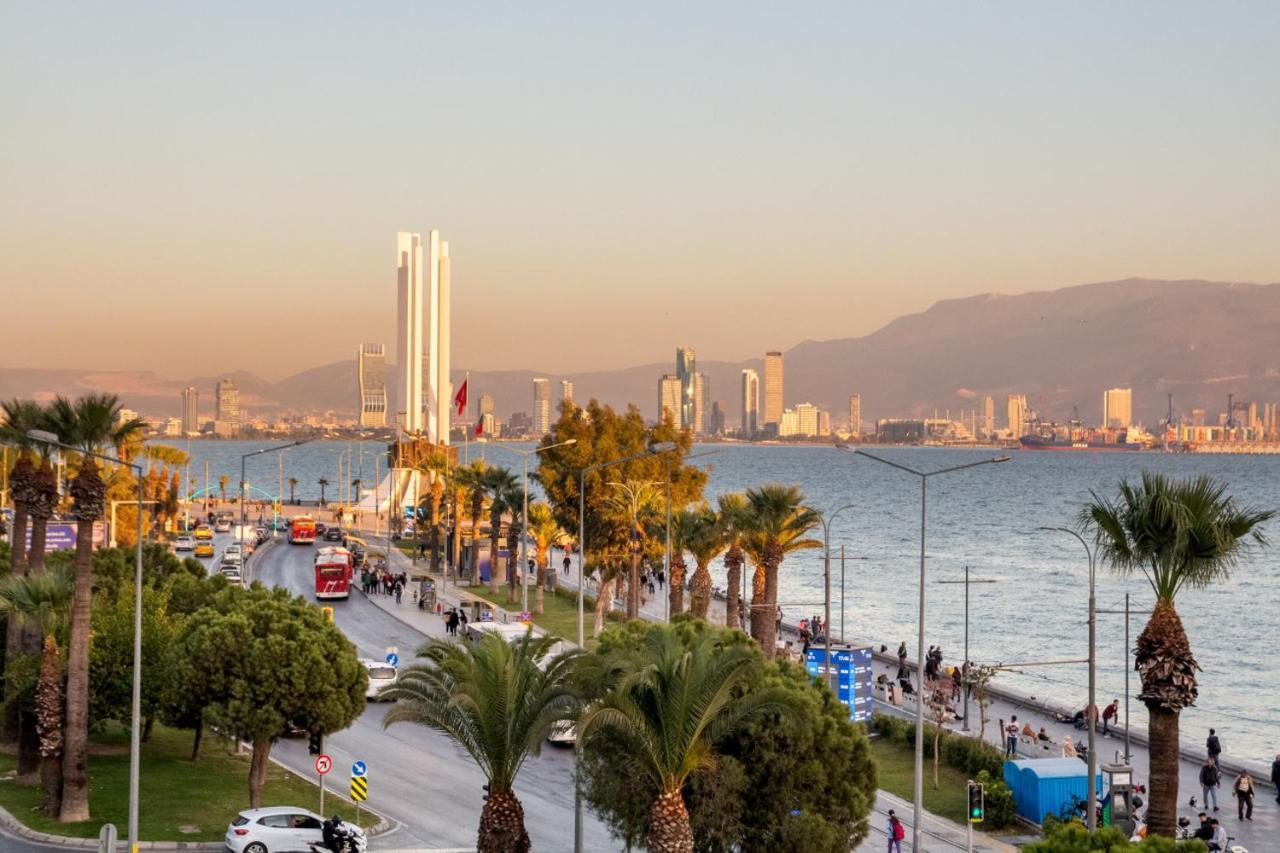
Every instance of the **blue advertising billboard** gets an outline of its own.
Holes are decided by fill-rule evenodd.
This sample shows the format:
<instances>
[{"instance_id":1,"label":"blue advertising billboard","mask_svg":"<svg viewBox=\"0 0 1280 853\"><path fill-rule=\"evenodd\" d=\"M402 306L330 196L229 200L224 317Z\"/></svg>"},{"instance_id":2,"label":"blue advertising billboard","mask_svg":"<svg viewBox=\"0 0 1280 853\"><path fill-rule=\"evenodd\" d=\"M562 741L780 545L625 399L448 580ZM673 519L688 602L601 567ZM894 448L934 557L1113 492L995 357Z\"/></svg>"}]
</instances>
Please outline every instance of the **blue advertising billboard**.
<instances>
[{"instance_id":1,"label":"blue advertising billboard","mask_svg":"<svg viewBox=\"0 0 1280 853\"><path fill-rule=\"evenodd\" d=\"M838 700L849 708L850 719L855 722L869 722L872 711L872 647L853 648L833 646L831 652L835 686ZM806 668L811 676L821 679L828 679L825 647L813 645L806 654Z\"/></svg>"},{"instance_id":2,"label":"blue advertising billboard","mask_svg":"<svg viewBox=\"0 0 1280 853\"><path fill-rule=\"evenodd\" d=\"M60 550L70 550L75 548L77 537L77 522L66 522L50 521L46 523L45 553ZM102 543L104 526L102 522L95 522L94 526L93 543L95 548L101 547ZM26 544L30 549L32 528L29 524L27 528Z\"/></svg>"}]
</instances>

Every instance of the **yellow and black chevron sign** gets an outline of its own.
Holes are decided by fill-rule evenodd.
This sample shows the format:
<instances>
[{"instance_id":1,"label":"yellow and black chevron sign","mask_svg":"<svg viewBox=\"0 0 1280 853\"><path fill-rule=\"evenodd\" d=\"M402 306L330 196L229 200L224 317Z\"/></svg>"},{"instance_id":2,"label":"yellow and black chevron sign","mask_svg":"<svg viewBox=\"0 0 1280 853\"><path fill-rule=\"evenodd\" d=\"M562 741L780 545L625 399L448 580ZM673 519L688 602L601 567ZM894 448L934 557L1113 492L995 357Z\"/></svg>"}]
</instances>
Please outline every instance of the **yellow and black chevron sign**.
<instances>
[{"instance_id":1,"label":"yellow and black chevron sign","mask_svg":"<svg viewBox=\"0 0 1280 853\"><path fill-rule=\"evenodd\" d=\"M352 776L350 783L350 793L351 799L355 802L361 802L367 800L368 786L368 782L366 777L362 777Z\"/></svg>"}]
</instances>

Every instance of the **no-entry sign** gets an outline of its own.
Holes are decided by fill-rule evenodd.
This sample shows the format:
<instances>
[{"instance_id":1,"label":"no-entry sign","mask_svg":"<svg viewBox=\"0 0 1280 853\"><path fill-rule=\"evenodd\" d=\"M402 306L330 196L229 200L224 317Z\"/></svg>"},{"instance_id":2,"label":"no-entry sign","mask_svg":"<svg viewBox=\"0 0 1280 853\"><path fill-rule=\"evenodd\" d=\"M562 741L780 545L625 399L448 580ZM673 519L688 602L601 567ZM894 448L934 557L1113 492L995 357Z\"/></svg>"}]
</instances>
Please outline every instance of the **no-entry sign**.
<instances>
[{"instance_id":1,"label":"no-entry sign","mask_svg":"<svg viewBox=\"0 0 1280 853\"><path fill-rule=\"evenodd\" d=\"M318 755L315 761L315 767L318 774L323 775L327 774L332 769L332 761L329 755Z\"/></svg>"}]
</instances>

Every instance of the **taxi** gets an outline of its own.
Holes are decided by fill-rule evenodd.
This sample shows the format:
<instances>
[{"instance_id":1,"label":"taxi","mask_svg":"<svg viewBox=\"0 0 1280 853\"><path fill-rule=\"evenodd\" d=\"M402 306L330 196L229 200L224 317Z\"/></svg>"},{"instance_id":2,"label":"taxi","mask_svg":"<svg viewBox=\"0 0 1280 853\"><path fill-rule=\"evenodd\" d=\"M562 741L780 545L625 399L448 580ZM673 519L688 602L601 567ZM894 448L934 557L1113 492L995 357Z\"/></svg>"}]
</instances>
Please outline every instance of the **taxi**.
<instances>
[{"instance_id":1,"label":"taxi","mask_svg":"<svg viewBox=\"0 0 1280 853\"><path fill-rule=\"evenodd\" d=\"M214 532L212 528L206 524L201 524L196 529L194 535L197 542L206 541L211 541L214 535Z\"/></svg>"},{"instance_id":2,"label":"taxi","mask_svg":"<svg viewBox=\"0 0 1280 853\"><path fill-rule=\"evenodd\" d=\"M197 541L194 548L194 556L198 558L214 557L214 547L212 541L206 539Z\"/></svg>"}]
</instances>

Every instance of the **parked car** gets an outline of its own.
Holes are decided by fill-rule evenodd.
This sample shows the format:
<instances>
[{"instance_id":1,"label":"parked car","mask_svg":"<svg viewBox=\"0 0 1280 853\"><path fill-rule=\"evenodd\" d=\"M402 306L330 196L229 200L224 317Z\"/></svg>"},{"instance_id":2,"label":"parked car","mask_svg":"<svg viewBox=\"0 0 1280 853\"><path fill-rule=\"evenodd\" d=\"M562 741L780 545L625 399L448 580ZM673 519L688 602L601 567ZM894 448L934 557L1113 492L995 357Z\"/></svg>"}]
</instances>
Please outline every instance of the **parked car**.
<instances>
[{"instance_id":1,"label":"parked car","mask_svg":"<svg viewBox=\"0 0 1280 853\"><path fill-rule=\"evenodd\" d=\"M371 700L378 699L379 692L385 687L396 684L398 677L397 668L387 663L369 659L362 659L361 661L365 666L369 675L366 699Z\"/></svg>"},{"instance_id":2,"label":"parked car","mask_svg":"<svg viewBox=\"0 0 1280 853\"><path fill-rule=\"evenodd\" d=\"M194 536L187 534L181 534L175 540L173 546L174 552L194 551L196 543Z\"/></svg>"},{"instance_id":3,"label":"parked car","mask_svg":"<svg viewBox=\"0 0 1280 853\"><path fill-rule=\"evenodd\" d=\"M312 844L323 850L322 826L325 818L305 809L289 806L279 806L243 810L231 821L224 839L225 847L232 853L307 853ZM355 853L363 853L367 843L363 830L353 824L344 822L342 828L353 836Z\"/></svg>"}]
</instances>

